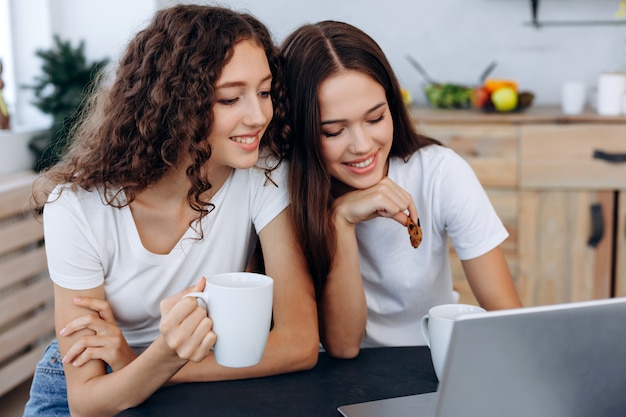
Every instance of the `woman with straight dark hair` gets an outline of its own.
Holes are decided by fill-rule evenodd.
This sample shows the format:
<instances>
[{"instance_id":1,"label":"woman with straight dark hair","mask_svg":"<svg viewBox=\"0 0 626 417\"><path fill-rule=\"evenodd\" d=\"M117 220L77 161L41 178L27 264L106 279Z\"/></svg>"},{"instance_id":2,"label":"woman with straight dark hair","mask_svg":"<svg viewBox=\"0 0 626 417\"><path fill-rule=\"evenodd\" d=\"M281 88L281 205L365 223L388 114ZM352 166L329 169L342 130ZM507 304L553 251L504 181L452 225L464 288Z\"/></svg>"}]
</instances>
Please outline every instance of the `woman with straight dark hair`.
<instances>
[{"instance_id":1,"label":"woman with straight dark hair","mask_svg":"<svg viewBox=\"0 0 626 417\"><path fill-rule=\"evenodd\" d=\"M324 21L299 27L283 41L281 52L287 87L288 118L292 130L288 139L290 166L289 180L294 220L316 285L322 342L328 352L339 357L355 357L361 346L417 345L425 343L420 330L420 318L434 305L456 302L458 296L453 289L448 254L448 238L452 242L463 264L466 276L479 303L487 309L513 308L521 304L499 245L508 235L471 168L463 159L437 141L417 133L403 101L399 84L382 50L372 38L358 28L344 22ZM407 227L415 234L410 241Z\"/></svg>"},{"instance_id":2,"label":"woman with straight dark hair","mask_svg":"<svg viewBox=\"0 0 626 417\"><path fill-rule=\"evenodd\" d=\"M56 339L48 347L36 370L24 416L105 416L111 416L141 403L165 383L249 378L308 369L316 364L319 344L314 288L288 212L287 167L281 163L279 132L285 130L282 81L277 51L265 26L252 16L218 7L182 5L158 11L151 23L130 42L110 87L101 88L74 135L72 146L60 162L41 174L35 188L36 209L43 212L46 250L50 275L54 283ZM274 280L273 323L261 361L252 367L228 368L217 365L211 350L216 341L212 319L194 298L182 297L189 291L203 291L206 275L247 270L259 242L265 271Z\"/></svg>"}]
</instances>

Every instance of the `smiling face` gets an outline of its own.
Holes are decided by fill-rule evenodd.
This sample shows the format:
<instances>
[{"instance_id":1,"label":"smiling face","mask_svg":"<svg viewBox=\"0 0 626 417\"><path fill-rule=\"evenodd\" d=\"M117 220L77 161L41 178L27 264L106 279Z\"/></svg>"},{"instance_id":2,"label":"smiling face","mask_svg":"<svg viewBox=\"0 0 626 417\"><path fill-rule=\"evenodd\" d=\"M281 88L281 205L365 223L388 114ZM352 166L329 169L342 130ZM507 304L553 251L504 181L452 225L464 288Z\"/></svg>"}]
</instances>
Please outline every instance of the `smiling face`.
<instances>
[{"instance_id":1,"label":"smiling face","mask_svg":"<svg viewBox=\"0 0 626 417\"><path fill-rule=\"evenodd\" d=\"M337 180L354 189L363 189L376 185L387 173L387 160L393 140L393 123L383 87L368 75L354 70L345 70L331 76L321 84L318 92L323 136L321 137L322 151L330 174Z\"/></svg>"},{"instance_id":2,"label":"smiling face","mask_svg":"<svg viewBox=\"0 0 626 417\"><path fill-rule=\"evenodd\" d=\"M213 169L222 167L233 168L249 168L256 164L259 154L259 143L273 116L273 107L270 93L271 89L272 75L264 49L253 41L246 40L236 44L231 59L224 67L216 83L216 101L213 107L214 122L209 137L213 152L209 163Z\"/></svg>"}]
</instances>

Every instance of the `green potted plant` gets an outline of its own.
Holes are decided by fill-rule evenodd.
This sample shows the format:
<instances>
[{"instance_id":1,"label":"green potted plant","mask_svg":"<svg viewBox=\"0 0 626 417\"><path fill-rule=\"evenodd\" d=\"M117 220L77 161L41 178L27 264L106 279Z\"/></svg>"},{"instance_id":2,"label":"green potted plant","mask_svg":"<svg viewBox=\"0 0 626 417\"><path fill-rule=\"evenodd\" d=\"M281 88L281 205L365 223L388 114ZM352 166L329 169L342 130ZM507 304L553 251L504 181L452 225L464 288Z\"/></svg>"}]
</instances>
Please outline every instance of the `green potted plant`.
<instances>
[{"instance_id":1,"label":"green potted plant","mask_svg":"<svg viewBox=\"0 0 626 417\"><path fill-rule=\"evenodd\" d=\"M36 160L34 170L39 171L52 165L58 161L67 147L69 132L76 121L81 109L82 104L89 90L99 73L108 62L108 58L92 62L88 62L84 52L85 42L81 40L77 47L73 47L70 41L65 41L55 34L54 39L54 45L48 50L37 50L35 55L43 60L42 69L43 74L35 78L35 85L23 87L34 90L35 99L33 103L39 110L52 116L53 122L48 132L33 137L29 144L29 148L34 152Z\"/></svg>"}]
</instances>

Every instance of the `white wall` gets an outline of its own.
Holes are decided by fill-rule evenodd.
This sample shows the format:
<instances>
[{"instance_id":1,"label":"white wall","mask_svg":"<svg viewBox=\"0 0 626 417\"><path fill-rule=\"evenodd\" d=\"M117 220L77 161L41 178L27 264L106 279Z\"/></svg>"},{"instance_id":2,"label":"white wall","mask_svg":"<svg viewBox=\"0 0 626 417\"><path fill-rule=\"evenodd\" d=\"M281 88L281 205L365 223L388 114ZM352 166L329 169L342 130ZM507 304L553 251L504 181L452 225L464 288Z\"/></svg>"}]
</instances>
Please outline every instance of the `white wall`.
<instances>
[{"instance_id":1,"label":"white wall","mask_svg":"<svg viewBox=\"0 0 626 417\"><path fill-rule=\"evenodd\" d=\"M104 0L96 1L74 0L50 0L54 5L51 11L52 32L60 34L63 38L75 41L85 40L87 55L94 59L100 59L106 57L113 58L122 53L130 39L147 24L156 9L156 0Z\"/></svg>"},{"instance_id":2,"label":"white wall","mask_svg":"<svg viewBox=\"0 0 626 417\"><path fill-rule=\"evenodd\" d=\"M521 88L535 92L537 103L558 103L560 84L567 80L581 80L591 87L595 86L597 75L603 71L626 70L626 26L582 26L534 28L525 24L530 21L530 0L223 0L219 2L235 9L250 11L267 24L279 42L298 25L324 19L343 20L361 27L378 41L387 54L403 85L411 91L418 102L424 102L422 78L404 58L407 53L413 55L433 77L443 81L473 83L492 59L499 62L491 76L517 79ZM116 56L129 38L148 20L156 9L179 2L174 0L11 0L15 8L21 9L22 17L32 14L37 20L36 24L20 27L22 32L37 30L43 47L50 33L57 33L74 41L85 39L88 56L94 59ZM619 0L541 0L540 17L546 20L612 20L619 6ZM19 52L26 57L17 63L26 66L16 70L20 82L31 82L37 67L33 65L34 41L29 41ZM216 3L198 0L194 3Z\"/></svg>"},{"instance_id":3,"label":"white wall","mask_svg":"<svg viewBox=\"0 0 626 417\"><path fill-rule=\"evenodd\" d=\"M8 97L15 97L15 103L8 103L12 110L11 121L12 126L29 123L39 125L48 121L38 110L29 104L33 97L31 91L19 87L33 84L34 77L38 75L41 63L35 55L35 51L40 48L44 48L50 46L50 23L48 3L44 0L26 0L20 1L14 0L10 1L12 46L13 58L12 62L15 85L6 86L7 90L13 88L14 93Z\"/></svg>"},{"instance_id":4,"label":"white wall","mask_svg":"<svg viewBox=\"0 0 626 417\"><path fill-rule=\"evenodd\" d=\"M69 40L76 47L81 40L85 40L85 50L89 61L107 57L113 59L122 51L128 41L150 18L156 9L156 0L111 0L101 1L69 0L10 0L11 12L11 23L16 85L33 85L35 77L39 75L42 62L35 54L36 50L49 48L52 44L52 34L59 34L63 40ZM12 115L12 125L40 125L49 123L49 116L43 114L30 104L33 98L32 91L18 87L16 103L12 103L16 113Z\"/></svg>"},{"instance_id":5,"label":"white wall","mask_svg":"<svg viewBox=\"0 0 626 417\"><path fill-rule=\"evenodd\" d=\"M602 71L626 70L626 25L612 26L544 27L538 30L525 24L531 20L530 0L327 0L305 1L281 0L231 0L224 3L249 10L269 25L279 41L299 24L325 19L343 20L362 28L376 40L387 54L402 83L413 92L418 101L424 102L422 78L410 65L404 56L409 53L419 61L432 77L442 81L473 83L492 60L497 60L498 64L491 76L518 79L521 88L535 91L537 103L558 103L560 99L560 84L566 80L580 80L595 87L597 75ZM541 0L540 18L547 20L613 20L619 6L619 0Z\"/></svg>"}]
</instances>

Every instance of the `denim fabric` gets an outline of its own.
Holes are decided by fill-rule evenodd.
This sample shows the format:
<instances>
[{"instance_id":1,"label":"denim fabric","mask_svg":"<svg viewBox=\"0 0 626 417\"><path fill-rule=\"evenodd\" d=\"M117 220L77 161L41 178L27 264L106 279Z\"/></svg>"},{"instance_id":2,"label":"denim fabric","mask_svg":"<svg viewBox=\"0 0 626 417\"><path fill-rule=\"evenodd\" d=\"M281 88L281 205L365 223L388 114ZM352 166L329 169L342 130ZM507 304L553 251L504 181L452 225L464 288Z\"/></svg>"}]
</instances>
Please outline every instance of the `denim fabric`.
<instances>
[{"instance_id":1,"label":"denim fabric","mask_svg":"<svg viewBox=\"0 0 626 417\"><path fill-rule=\"evenodd\" d=\"M25 408L23 417L69 417L70 415L67 397L67 389L65 376L57 339L54 339L48 346L45 351L36 368L30 390L30 396ZM106 372L111 374L112 370L109 365L106 365Z\"/></svg>"},{"instance_id":2,"label":"denim fabric","mask_svg":"<svg viewBox=\"0 0 626 417\"><path fill-rule=\"evenodd\" d=\"M67 395L66 383L61 356L59 350L56 338L49 344L44 353L36 368L30 390L30 397L25 407L24 417L66 417L70 416Z\"/></svg>"}]
</instances>

